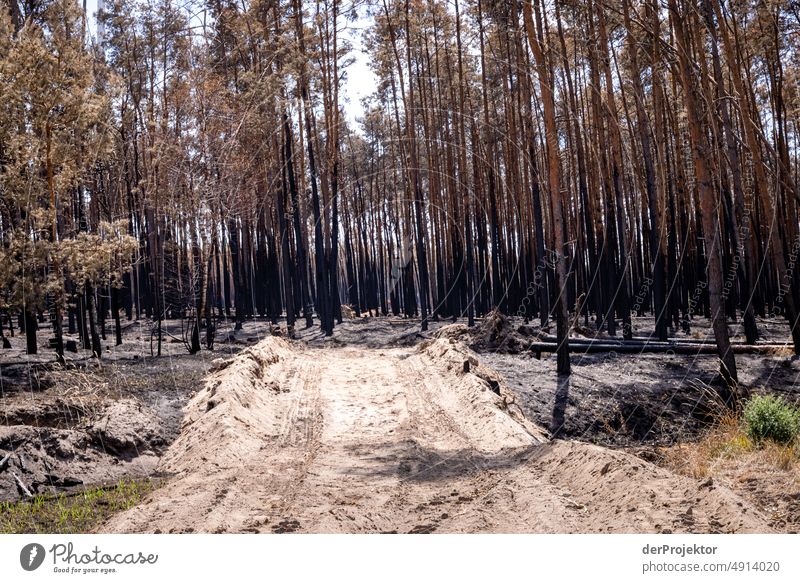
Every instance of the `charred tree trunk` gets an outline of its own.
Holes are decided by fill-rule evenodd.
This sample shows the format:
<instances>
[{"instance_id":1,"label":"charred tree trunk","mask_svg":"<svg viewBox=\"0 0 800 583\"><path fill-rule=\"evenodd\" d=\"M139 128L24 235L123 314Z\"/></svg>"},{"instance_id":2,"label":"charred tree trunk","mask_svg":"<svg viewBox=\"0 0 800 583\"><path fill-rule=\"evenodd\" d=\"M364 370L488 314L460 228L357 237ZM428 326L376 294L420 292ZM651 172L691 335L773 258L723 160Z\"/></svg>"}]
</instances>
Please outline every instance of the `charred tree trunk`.
<instances>
[{"instance_id":1,"label":"charred tree trunk","mask_svg":"<svg viewBox=\"0 0 800 583\"><path fill-rule=\"evenodd\" d=\"M567 301L567 265L565 247L566 240L561 185L561 173L558 149L558 137L553 90L553 79L551 73L551 64L543 51L543 39L546 33L543 27L539 0L525 0L523 5L525 24L529 43L536 62L544 110L545 128L545 143L547 152L549 192L553 226L553 249L555 268L555 283L557 290L556 315L557 319L557 335L559 346L557 352L557 373L566 375L570 373L569 343L569 319ZM535 3L536 25L534 25L531 3Z\"/></svg>"},{"instance_id":2,"label":"charred tree trunk","mask_svg":"<svg viewBox=\"0 0 800 583\"><path fill-rule=\"evenodd\" d=\"M737 383L737 371L734 353L731 348L724 304L722 298L722 288L723 282L720 252L721 238L717 209L719 205L710 173L707 164L709 157L707 141L705 135L705 120L706 112L703 112L696 96L696 81L692 65L693 61L687 28L687 13L679 9L677 0L669 0L669 8L676 39L681 83L683 87L684 101L689 121L692 156L700 199L704 243L707 265L706 273L711 320L721 364L720 372L724 380L733 388Z\"/></svg>"}]
</instances>

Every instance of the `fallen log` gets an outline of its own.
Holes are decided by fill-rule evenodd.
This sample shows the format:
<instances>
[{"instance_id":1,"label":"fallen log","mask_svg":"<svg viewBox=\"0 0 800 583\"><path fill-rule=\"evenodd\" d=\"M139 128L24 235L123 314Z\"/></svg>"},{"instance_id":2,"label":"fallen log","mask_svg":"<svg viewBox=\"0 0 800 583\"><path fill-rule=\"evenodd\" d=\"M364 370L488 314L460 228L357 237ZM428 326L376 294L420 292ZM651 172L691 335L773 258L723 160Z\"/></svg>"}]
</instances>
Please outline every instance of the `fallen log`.
<instances>
[{"instance_id":1,"label":"fallen log","mask_svg":"<svg viewBox=\"0 0 800 583\"><path fill-rule=\"evenodd\" d=\"M708 346L715 347L716 343L712 340L707 341L689 339L661 341L642 338L636 338L629 340L621 340L603 337L605 338L570 338L569 342L571 346L598 344L621 346L651 346L667 348L677 346ZM747 344L741 341L735 342L731 342L731 346L750 347L761 347L774 349L787 348L792 348L792 343L790 339L784 342L760 342L756 344ZM554 336L548 335L537 335L538 341L549 343L557 343L558 339Z\"/></svg>"},{"instance_id":2,"label":"fallen log","mask_svg":"<svg viewBox=\"0 0 800 583\"><path fill-rule=\"evenodd\" d=\"M627 343L585 342L569 340L570 350L572 354L614 352L625 354L654 353L665 353L694 355L705 354L717 354L717 347L712 344L685 344L673 343L669 344L643 343ZM785 344L775 345L755 345L735 344L730 347L735 354L768 354L779 348L786 348ZM533 352L556 352L559 343L553 342L533 342L527 348Z\"/></svg>"},{"instance_id":3,"label":"fallen log","mask_svg":"<svg viewBox=\"0 0 800 583\"><path fill-rule=\"evenodd\" d=\"M417 324L421 323L421 318L399 318L391 317L385 320L391 325L398 325ZM464 318L460 318L453 322L451 318L440 318L437 320L429 317L428 322L431 323L446 323L444 324L462 323L467 320ZM474 322L480 322L484 320L484 317L475 317ZM373 317L373 319L377 319L381 317Z\"/></svg>"}]
</instances>

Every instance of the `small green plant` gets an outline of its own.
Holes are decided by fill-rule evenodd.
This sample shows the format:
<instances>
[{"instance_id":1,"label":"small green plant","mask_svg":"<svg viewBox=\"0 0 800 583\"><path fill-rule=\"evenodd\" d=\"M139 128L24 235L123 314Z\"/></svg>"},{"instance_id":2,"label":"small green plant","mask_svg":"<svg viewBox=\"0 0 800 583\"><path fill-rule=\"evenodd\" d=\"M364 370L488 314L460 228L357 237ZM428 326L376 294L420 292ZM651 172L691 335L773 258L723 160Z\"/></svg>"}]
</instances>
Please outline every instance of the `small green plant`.
<instances>
[{"instance_id":1,"label":"small green plant","mask_svg":"<svg viewBox=\"0 0 800 583\"><path fill-rule=\"evenodd\" d=\"M148 493L160 485L160 481L147 479L139 480L122 479L114 485L89 488L79 492L61 493L54 495L38 495L31 499L12 502L0 502L0 533L83 533L92 531L111 515L134 506Z\"/></svg>"},{"instance_id":2,"label":"small green plant","mask_svg":"<svg viewBox=\"0 0 800 583\"><path fill-rule=\"evenodd\" d=\"M771 440L781 444L788 444L794 441L800 433L800 410L786 403L782 398L770 395L752 397L746 404L743 413L744 431L753 442L759 443L765 440Z\"/></svg>"},{"instance_id":3,"label":"small green plant","mask_svg":"<svg viewBox=\"0 0 800 583\"><path fill-rule=\"evenodd\" d=\"M739 455L741 455L751 450L753 446L753 442L748 436L738 430L737 433L730 438L720 443L718 447L718 455L725 458L733 458Z\"/></svg>"}]
</instances>

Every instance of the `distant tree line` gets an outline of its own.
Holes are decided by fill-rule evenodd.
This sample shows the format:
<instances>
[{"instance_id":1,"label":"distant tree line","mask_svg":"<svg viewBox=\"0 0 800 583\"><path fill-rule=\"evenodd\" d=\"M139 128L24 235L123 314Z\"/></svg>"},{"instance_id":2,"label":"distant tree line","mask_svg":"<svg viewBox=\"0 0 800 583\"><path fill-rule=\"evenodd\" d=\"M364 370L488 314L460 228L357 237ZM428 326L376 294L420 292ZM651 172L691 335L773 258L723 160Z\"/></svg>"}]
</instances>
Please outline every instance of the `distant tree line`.
<instances>
[{"instance_id":1,"label":"distant tree line","mask_svg":"<svg viewBox=\"0 0 800 583\"><path fill-rule=\"evenodd\" d=\"M700 317L710 319L725 379L738 378L727 323L742 320L747 344L759 340L757 317L784 317L796 353L800 354L799 216L800 10L793 2L700 0L502 0L379 0L357 4L335 0L210 0L199 2L112 0L98 17L103 34L90 40L85 15L74 0L7 0L0 21L0 311L27 332L29 352L35 352L37 319L50 318L58 357L63 359L62 320L98 353L106 318L152 318L160 354L161 320L181 317L189 322L189 349L213 346L217 319L231 317L238 327L254 316L306 326L318 325L330 336L347 303L358 314L419 317L424 330L431 318L475 318L493 309L557 326L559 373L569 373L569 329L576 323L628 339L638 335L631 317L651 314L655 338L665 340ZM347 122L343 89L353 56L349 30L355 22L370 22L363 40L376 81L357 128Z\"/></svg>"}]
</instances>

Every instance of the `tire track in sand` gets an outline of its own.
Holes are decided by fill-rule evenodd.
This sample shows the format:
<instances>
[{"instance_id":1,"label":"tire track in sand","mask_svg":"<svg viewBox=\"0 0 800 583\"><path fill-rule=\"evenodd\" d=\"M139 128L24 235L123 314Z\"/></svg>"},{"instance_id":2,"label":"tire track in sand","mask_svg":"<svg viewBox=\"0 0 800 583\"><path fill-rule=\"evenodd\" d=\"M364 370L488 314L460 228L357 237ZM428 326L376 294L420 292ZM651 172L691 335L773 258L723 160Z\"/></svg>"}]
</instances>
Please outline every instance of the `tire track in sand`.
<instances>
[{"instance_id":1,"label":"tire track in sand","mask_svg":"<svg viewBox=\"0 0 800 583\"><path fill-rule=\"evenodd\" d=\"M164 457L164 469L178 474L137 507L114 517L103 527L106 532L591 532L715 531L766 532L770 529L754 509L725 489L705 490L693 480L677 476L623 452L575 442L543 442L505 412L503 400L490 391L487 383L464 366L465 359L477 362L477 355L444 340L416 348L368 349L349 347L309 348L270 338L234 358L230 365L209 376L206 387L189 403L182 433Z\"/></svg>"}]
</instances>

